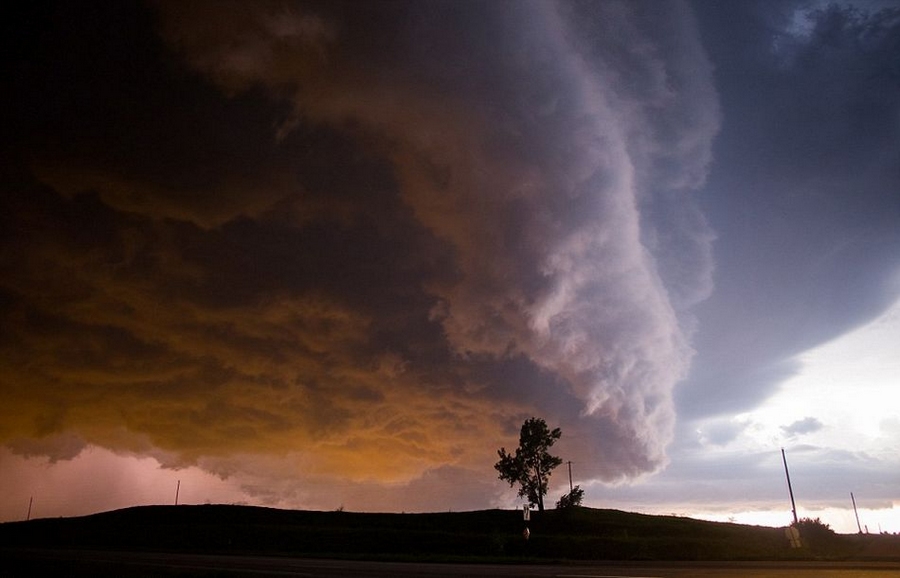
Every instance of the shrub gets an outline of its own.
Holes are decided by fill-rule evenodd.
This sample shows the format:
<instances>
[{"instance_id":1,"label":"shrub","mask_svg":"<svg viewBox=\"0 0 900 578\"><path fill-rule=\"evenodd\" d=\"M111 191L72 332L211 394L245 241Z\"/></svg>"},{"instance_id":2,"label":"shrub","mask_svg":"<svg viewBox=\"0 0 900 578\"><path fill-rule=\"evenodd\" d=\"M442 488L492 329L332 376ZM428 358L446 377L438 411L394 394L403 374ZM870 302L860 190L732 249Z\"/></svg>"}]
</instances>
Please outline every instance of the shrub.
<instances>
[{"instance_id":1,"label":"shrub","mask_svg":"<svg viewBox=\"0 0 900 578\"><path fill-rule=\"evenodd\" d=\"M582 505L584 494L584 490L579 487L581 486L575 486L570 493L563 495L556 504L556 509L567 509L577 507Z\"/></svg>"}]
</instances>

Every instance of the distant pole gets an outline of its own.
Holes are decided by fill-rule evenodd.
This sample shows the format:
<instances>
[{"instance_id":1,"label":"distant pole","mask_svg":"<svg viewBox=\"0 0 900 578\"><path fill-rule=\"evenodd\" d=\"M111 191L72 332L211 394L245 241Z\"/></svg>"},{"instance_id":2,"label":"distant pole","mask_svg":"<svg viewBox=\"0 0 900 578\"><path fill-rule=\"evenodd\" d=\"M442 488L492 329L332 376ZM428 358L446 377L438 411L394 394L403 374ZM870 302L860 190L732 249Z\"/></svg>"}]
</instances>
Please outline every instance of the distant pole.
<instances>
[{"instance_id":1,"label":"distant pole","mask_svg":"<svg viewBox=\"0 0 900 578\"><path fill-rule=\"evenodd\" d=\"M180 488L180 480L178 480L177 483L175 500L175 504L177 507L178 503Z\"/></svg>"},{"instance_id":2,"label":"distant pole","mask_svg":"<svg viewBox=\"0 0 900 578\"><path fill-rule=\"evenodd\" d=\"M857 509L855 498L852 492L850 492L852 502L856 519L859 533L862 534L862 527L861 527Z\"/></svg>"},{"instance_id":3,"label":"distant pole","mask_svg":"<svg viewBox=\"0 0 900 578\"><path fill-rule=\"evenodd\" d=\"M568 467L568 471L570 486L570 493L573 492L572 475L572 463L573 462L569 461L567 463Z\"/></svg>"},{"instance_id":4,"label":"distant pole","mask_svg":"<svg viewBox=\"0 0 900 578\"><path fill-rule=\"evenodd\" d=\"M27 515L26 521L30 520L31 511L32 511L33 500L33 496L31 496L29 501L29 505Z\"/></svg>"},{"instance_id":5,"label":"distant pole","mask_svg":"<svg viewBox=\"0 0 900 578\"><path fill-rule=\"evenodd\" d=\"M785 470L788 487L792 505L792 510L794 522L795 526L798 524L798 520L796 507L790 478L784 449L782 448L781 452L782 452L783 461Z\"/></svg>"}]
</instances>

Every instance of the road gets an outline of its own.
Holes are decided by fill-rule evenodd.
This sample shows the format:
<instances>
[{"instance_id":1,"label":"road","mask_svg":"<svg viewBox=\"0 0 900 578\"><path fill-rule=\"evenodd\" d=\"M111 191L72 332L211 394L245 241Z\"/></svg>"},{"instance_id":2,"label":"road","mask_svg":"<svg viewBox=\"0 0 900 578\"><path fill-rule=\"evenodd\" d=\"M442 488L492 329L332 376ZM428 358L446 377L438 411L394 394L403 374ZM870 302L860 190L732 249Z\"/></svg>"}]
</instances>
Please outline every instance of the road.
<instances>
[{"instance_id":1,"label":"road","mask_svg":"<svg viewBox=\"0 0 900 578\"><path fill-rule=\"evenodd\" d=\"M270 557L149 553L35 550L21 551L0 550L0 577L14 578L38 576L147 577L226 577L250 576L383 578L406 577L451 578L509 577L532 578L716 578L734 577L757 578L897 578L900 574L900 562L890 563L615 563L564 565L512 565L398 563Z\"/></svg>"}]
</instances>

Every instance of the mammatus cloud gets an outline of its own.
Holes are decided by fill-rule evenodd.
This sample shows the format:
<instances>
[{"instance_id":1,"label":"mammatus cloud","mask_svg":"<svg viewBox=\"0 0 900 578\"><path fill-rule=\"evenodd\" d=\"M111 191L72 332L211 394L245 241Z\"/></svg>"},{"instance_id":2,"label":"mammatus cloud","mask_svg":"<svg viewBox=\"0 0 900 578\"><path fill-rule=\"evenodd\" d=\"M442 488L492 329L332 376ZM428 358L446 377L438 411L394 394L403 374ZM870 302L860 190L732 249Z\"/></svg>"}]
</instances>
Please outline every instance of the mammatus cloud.
<instances>
[{"instance_id":1,"label":"mammatus cloud","mask_svg":"<svg viewBox=\"0 0 900 578\"><path fill-rule=\"evenodd\" d=\"M223 102L240 102L271 121L268 135L252 133L268 155L210 160L224 171L213 186L200 186L185 177L168 187L150 172L111 162L84 170L58 157L37 159L12 182L17 194L6 198L7 225L20 234L3 251L5 325L3 382L14 400L0 430L3 439L42 438L73 430L87 443L138 453L155 452L166 465L196 464L226 476L255 467L281 479L304 479L304 501L341 483L374 496L379 484L475 479L496 458L484 441L512 439L523 416L538 414L561 426L587 475L617 481L661 468L673 427L672 387L685 376L691 356L689 307L709 294L711 233L688 191L703 181L718 120L716 96L691 16L682 4L551 4L374 4L174 2L157 4L160 31L171 51L215 86ZM22 440L21 451L38 451Z\"/></svg>"}]
</instances>

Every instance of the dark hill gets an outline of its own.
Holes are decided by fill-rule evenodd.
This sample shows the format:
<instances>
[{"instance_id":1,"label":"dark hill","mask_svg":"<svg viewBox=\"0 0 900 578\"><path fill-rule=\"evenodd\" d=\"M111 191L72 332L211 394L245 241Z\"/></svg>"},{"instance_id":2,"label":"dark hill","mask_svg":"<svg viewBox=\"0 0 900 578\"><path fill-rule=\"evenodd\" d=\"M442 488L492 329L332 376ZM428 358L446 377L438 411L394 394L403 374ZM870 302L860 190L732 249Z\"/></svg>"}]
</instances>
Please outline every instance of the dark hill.
<instances>
[{"instance_id":1,"label":"dark hill","mask_svg":"<svg viewBox=\"0 0 900 578\"><path fill-rule=\"evenodd\" d=\"M531 538L526 542L521 534L525 524L519 511L492 510L458 513L398 514L296 511L244 506L207 505L203 506L155 506L137 507L75 518L44 519L0 524L0 542L6 548L35 548L152 551L368 558L372 559L493 560L531 558L597 560L771 560L825 558L834 559L889 558L900 559L900 538L893 536L840 536L823 527L809 533L803 549L791 550L782 529L700 521L687 518L635 514L612 510L581 508L564 511L533 512L529 524Z\"/></svg>"}]
</instances>

